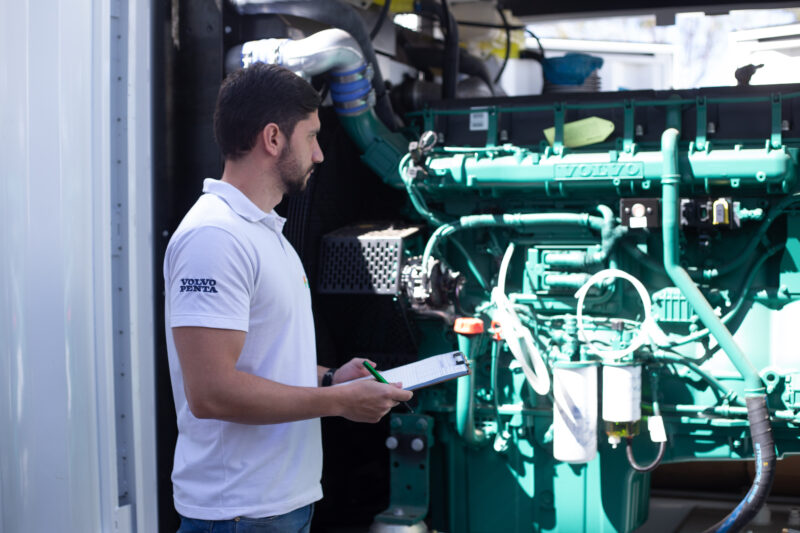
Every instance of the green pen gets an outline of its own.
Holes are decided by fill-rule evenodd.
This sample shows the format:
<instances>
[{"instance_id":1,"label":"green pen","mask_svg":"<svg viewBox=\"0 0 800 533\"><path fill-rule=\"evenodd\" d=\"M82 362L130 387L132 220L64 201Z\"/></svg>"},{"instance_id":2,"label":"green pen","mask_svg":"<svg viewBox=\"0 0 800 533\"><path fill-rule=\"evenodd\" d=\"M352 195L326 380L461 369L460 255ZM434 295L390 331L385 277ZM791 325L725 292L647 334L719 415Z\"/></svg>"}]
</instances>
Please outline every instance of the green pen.
<instances>
[{"instance_id":1,"label":"green pen","mask_svg":"<svg viewBox=\"0 0 800 533\"><path fill-rule=\"evenodd\" d=\"M385 384L389 384L387 380L373 367L367 361L363 361L364 366L376 380L380 382ZM414 413L414 411L411 407L407 402L403 401L402 404L407 408L410 413Z\"/></svg>"}]
</instances>

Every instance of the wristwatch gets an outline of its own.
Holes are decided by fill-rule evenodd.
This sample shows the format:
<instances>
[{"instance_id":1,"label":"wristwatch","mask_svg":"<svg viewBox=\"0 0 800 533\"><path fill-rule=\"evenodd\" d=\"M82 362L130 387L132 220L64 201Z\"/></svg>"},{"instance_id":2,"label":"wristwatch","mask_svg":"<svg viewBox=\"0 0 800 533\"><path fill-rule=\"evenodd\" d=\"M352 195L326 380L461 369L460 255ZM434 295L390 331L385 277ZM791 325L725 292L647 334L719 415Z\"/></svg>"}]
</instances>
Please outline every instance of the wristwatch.
<instances>
[{"instance_id":1,"label":"wristwatch","mask_svg":"<svg viewBox=\"0 0 800 533\"><path fill-rule=\"evenodd\" d=\"M321 384L322 387L326 387L332 385L334 375L338 368L329 368L322 377Z\"/></svg>"}]
</instances>

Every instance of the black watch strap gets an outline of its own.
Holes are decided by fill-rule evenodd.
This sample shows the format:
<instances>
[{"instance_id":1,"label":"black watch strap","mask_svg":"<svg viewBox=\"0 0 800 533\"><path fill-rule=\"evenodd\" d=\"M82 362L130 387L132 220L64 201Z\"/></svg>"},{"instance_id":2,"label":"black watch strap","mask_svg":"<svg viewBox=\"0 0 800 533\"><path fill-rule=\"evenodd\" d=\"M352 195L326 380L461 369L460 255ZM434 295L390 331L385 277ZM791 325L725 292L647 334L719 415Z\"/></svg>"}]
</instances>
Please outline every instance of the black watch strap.
<instances>
[{"instance_id":1,"label":"black watch strap","mask_svg":"<svg viewBox=\"0 0 800 533\"><path fill-rule=\"evenodd\" d=\"M336 368L329 368L322 377L321 384L322 387L326 387L332 385L335 372L339 369Z\"/></svg>"}]
</instances>

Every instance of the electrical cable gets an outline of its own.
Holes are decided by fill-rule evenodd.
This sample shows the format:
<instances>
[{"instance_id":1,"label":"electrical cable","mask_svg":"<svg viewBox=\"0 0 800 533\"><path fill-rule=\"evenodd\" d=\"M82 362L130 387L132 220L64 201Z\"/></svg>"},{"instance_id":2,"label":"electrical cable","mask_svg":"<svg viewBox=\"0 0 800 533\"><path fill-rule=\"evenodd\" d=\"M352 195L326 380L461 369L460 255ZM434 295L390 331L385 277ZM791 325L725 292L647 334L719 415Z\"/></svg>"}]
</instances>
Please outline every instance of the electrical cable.
<instances>
[{"instance_id":1,"label":"electrical cable","mask_svg":"<svg viewBox=\"0 0 800 533\"><path fill-rule=\"evenodd\" d=\"M660 406L658 400L658 380L656 371L650 372L651 390L653 399L652 403L653 415L648 421L648 426L650 430L651 440L659 442L659 448L656 456L650 464L644 465L640 465L634 458L632 447L632 437L628 437L626 441L626 454L628 461L632 468L638 472L649 472L655 470L660 464L666 451L666 434L663 430L663 421L661 418Z\"/></svg>"},{"instance_id":2,"label":"electrical cable","mask_svg":"<svg viewBox=\"0 0 800 533\"><path fill-rule=\"evenodd\" d=\"M497 5L496 9L502 20L505 31L506 41L505 53L503 62L495 77L494 82L496 84L498 83L507 65L510 56L511 44L511 31L506 17L501 7Z\"/></svg>"},{"instance_id":3,"label":"electrical cable","mask_svg":"<svg viewBox=\"0 0 800 533\"><path fill-rule=\"evenodd\" d=\"M459 25L474 27L494 29L504 29L508 28L510 30L523 31L537 41L538 46L542 59L546 55L540 39L537 35L526 26L522 25L510 25L512 24L502 25L469 21L458 21Z\"/></svg>"},{"instance_id":4,"label":"electrical cable","mask_svg":"<svg viewBox=\"0 0 800 533\"><path fill-rule=\"evenodd\" d=\"M478 282L485 291L490 291L490 287L472 260L470 255L466 248L455 238L451 238L450 240L461 253L465 259L468 267Z\"/></svg>"},{"instance_id":5,"label":"electrical cable","mask_svg":"<svg viewBox=\"0 0 800 533\"><path fill-rule=\"evenodd\" d=\"M545 56L545 52L540 39L537 35L530 30L524 27L524 31L537 41L535 42L537 42L541 55L541 56L543 60Z\"/></svg>"},{"instance_id":6,"label":"electrical cable","mask_svg":"<svg viewBox=\"0 0 800 533\"><path fill-rule=\"evenodd\" d=\"M435 226L441 226L446 223L439 219L427 206L426 202L419 192L414 183L414 177L411 176L409 171L411 167L412 157L411 153L404 155L399 164L399 174L406 187L407 192L414 208L426 221Z\"/></svg>"},{"instance_id":7,"label":"electrical cable","mask_svg":"<svg viewBox=\"0 0 800 533\"><path fill-rule=\"evenodd\" d=\"M381 28L386 18L390 8L391 0L384 0L384 3L380 12L377 20L374 27L370 32L369 37L370 41L374 40Z\"/></svg>"},{"instance_id":8,"label":"electrical cable","mask_svg":"<svg viewBox=\"0 0 800 533\"><path fill-rule=\"evenodd\" d=\"M427 206L425 201L414 184L414 180L408 173L412 159L411 153L407 153L401 160L399 167L399 173L406 187L407 192L412 203L417 212L431 224L438 227L442 227L446 223L438 218ZM490 286L478 269L465 247L458 241L454 238L450 238L454 245L464 257L468 267L478 282L485 291L490 291Z\"/></svg>"},{"instance_id":9,"label":"electrical cable","mask_svg":"<svg viewBox=\"0 0 800 533\"><path fill-rule=\"evenodd\" d=\"M727 324L738 314L747 298L746 297L751 285L754 280L756 275L766 260L785 247L785 243L780 243L770 248L762 255L759 258L753 266L744 282L738 298L732 309L721 318L722 324ZM680 339L668 342L667 347L675 347L685 345L700 340L709 334L709 330L705 328ZM648 256L640 251L636 248L626 243L623 247L636 258L641 259L638 263L649 267L654 261ZM663 272L663 268L660 268L659 271Z\"/></svg>"},{"instance_id":10,"label":"electrical cable","mask_svg":"<svg viewBox=\"0 0 800 533\"><path fill-rule=\"evenodd\" d=\"M701 272L697 271L688 272L692 279L696 281L704 280L708 281L728 273L736 269L755 252L763 236L774 221L780 215L792 204L800 201L800 196L793 195L786 198L772 208L744 250L737 254L736 258L731 262L718 269L712 269ZM623 246L625 250L644 266L655 272L664 273L663 265L642 252L632 244L625 242Z\"/></svg>"},{"instance_id":11,"label":"electrical cable","mask_svg":"<svg viewBox=\"0 0 800 533\"><path fill-rule=\"evenodd\" d=\"M654 361L661 361L683 365L695 372L699 377L705 381L715 390L722 395L716 399L727 399L730 404L741 405L741 401L738 398L735 392L725 387L715 378L706 372L691 359L679 355L661 354L653 354L652 357Z\"/></svg>"},{"instance_id":12,"label":"electrical cable","mask_svg":"<svg viewBox=\"0 0 800 533\"><path fill-rule=\"evenodd\" d=\"M746 300L746 297L751 285L764 262L786 246L783 242L767 250L756 262L742 285L742 289L736 303L730 311L721 318L722 324L727 324L739 311ZM709 334L709 330L706 328L675 341L671 341L668 346L672 347L681 346L701 339Z\"/></svg>"},{"instance_id":13,"label":"electrical cable","mask_svg":"<svg viewBox=\"0 0 800 533\"><path fill-rule=\"evenodd\" d=\"M710 278L717 277L737 269L749 256L755 252L762 238L774 221L791 205L796 202L800 202L800 197L796 194L785 198L771 209L745 250L738 254L736 259L720 268L714 271L703 275Z\"/></svg>"},{"instance_id":14,"label":"electrical cable","mask_svg":"<svg viewBox=\"0 0 800 533\"><path fill-rule=\"evenodd\" d=\"M632 444L632 437L628 437L626 440L626 455L629 463L634 470L644 473L654 471L660 464L666 451L666 442L660 442L657 455L651 463L646 465L639 465L633 455Z\"/></svg>"}]
</instances>

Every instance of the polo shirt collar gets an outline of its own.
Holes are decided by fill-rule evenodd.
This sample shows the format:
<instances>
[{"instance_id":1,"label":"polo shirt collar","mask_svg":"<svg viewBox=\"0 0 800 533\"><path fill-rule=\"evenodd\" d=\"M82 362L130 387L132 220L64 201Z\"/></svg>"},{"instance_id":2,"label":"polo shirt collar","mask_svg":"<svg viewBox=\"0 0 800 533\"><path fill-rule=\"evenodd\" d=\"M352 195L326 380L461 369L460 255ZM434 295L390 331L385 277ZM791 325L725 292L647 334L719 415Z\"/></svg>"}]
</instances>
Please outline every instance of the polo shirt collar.
<instances>
[{"instance_id":1,"label":"polo shirt collar","mask_svg":"<svg viewBox=\"0 0 800 533\"><path fill-rule=\"evenodd\" d=\"M232 185L223 181L210 178L206 178L203 183L203 192L217 196L223 200L233 211L246 220L253 222L261 222L280 234L286 221L286 218L281 217L273 210L268 213L264 212L257 206L243 193L239 189Z\"/></svg>"}]
</instances>

